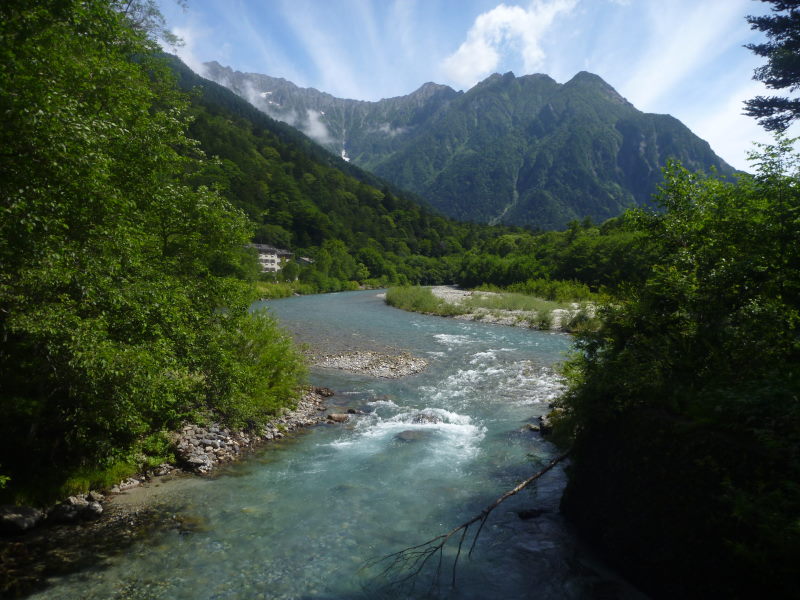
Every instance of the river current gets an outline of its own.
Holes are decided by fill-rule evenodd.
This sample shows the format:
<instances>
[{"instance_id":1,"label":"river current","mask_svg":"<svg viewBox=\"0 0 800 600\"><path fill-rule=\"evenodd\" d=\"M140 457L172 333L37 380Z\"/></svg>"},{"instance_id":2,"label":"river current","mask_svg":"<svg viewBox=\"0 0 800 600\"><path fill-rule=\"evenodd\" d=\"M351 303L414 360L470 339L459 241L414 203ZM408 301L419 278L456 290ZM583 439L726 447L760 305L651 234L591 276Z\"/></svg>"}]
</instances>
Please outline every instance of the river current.
<instances>
[{"instance_id":1,"label":"river current","mask_svg":"<svg viewBox=\"0 0 800 600\"><path fill-rule=\"evenodd\" d=\"M567 335L406 313L386 306L375 290L293 298L263 303L298 340L324 352L360 349L410 352L430 361L426 371L393 381L317 368L311 372L312 383L334 389L331 405L364 411L343 425L321 425L268 447L211 478L187 478L166 486L160 500L196 527L158 532L87 570L51 580L49 587L34 598L282 599L421 598L495 599L634 598L641 597L600 563L578 540L557 511L565 477L560 464L529 489L503 503L488 519L470 559L460 558L455 588L450 588L450 566L457 544L446 546L442 578L434 579L435 560L415 579L415 587L387 587L377 568L361 568L368 561L426 541L479 513L488 503L546 464L558 450L529 428L562 388L553 366L563 359L571 344Z\"/></svg>"}]
</instances>

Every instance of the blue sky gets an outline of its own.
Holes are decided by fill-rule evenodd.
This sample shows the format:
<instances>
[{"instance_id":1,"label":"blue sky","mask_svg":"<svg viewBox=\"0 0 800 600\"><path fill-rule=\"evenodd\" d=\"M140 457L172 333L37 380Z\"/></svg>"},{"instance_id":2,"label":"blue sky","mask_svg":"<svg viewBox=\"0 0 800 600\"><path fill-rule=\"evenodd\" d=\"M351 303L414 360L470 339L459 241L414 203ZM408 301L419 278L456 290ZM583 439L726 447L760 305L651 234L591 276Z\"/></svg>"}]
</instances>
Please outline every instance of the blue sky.
<instances>
[{"instance_id":1,"label":"blue sky","mask_svg":"<svg viewBox=\"0 0 800 600\"><path fill-rule=\"evenodd\" d=\"M735 167L745 169L752 141L769 142L771 138L751 118L741 115L743 100L768 91L752 79L753 69L763 63L742 45L763 39L745 22L744 15L766 13L766 4L756 0L533 0L498 2L494 0L190 0L185 11L172 0L158 0L170 28L186 41L177 53L198 73L204 61L216 60L237 70L283 77L303 87L313 87L340 97L369 100L408 94L429 80L465 90L494 72L547 73L562 84L582 69L598 74L642 111L673 114L709 143L716 152Z\"/></svg>"}]
</instances>

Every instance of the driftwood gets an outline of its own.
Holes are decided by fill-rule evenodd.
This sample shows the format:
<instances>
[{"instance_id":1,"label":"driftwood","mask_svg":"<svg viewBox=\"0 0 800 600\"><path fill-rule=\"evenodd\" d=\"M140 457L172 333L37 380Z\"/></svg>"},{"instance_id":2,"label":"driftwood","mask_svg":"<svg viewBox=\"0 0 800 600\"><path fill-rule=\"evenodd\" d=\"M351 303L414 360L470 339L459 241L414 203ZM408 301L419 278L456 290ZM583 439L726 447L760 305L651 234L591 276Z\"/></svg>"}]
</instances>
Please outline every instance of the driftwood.
<instances>
[{"instance_id":1,"label":"driftwood","mask_svg":"<svg viewBox=\"0 0 800 600\"><path fill-rule=\"evenodd\" d=\"M438 554L436 574L432 586L437 583L441 575L443 563L443 548L454 537L458 538L457 551L453 562L451 574L451 585L455 588L457 567L469 529L478 523L477 530L471 541L467 557L471 557L482 529L492 511L503 502L527 487L564 460L570 454L568 450L552 460L543 468L496 499L477 515L457 526L448 532L432 538L425 542L373 560L366 563L365 568L370 568L380 565L385 565L379 576L389 579L388 585L397 586L408 583L414 584L416 578L431 559Z\"/></svg>"}]
</instances>

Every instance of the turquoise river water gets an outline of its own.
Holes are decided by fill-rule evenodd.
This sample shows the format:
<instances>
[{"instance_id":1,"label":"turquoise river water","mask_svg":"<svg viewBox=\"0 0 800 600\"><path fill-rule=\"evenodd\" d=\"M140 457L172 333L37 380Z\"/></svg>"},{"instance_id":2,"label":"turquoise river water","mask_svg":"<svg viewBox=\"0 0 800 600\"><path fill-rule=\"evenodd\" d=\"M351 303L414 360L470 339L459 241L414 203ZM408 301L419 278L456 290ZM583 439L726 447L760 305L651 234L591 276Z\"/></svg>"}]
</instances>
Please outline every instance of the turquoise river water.
<instances>
[{"instance_id":1,"label":"turquoise river water","mask_svg":"<svg viewBox=\"0 0 800 600\"><path fill-rule=\"evenodd\" d=\"M365 412L343 425L321 425L269 447L209 478L186 478L165 486L161 498L177 512L201 525L189 531L170 530L154 533L122 553L88 569L53 580L34 598L295 599L420 598L496 599L637 598L641 596L612 573L578 541L557 510L565 476L561 466L493 512L481 534L471 559L461 558L455 588L451 588L449 566L456 544L444 551L445 570L437 585L430 568L420 574L414 587L388 587L376 569L361 569L366 561L418 544L466 520L555 456L556 448L525 427L546 411L548 402L559 393L560 383L553 368L571 346L567 335L406 313L386 306L376 291L367 291L292 298L262 303L300 340L326 352L351 349L404 350L427 359L430 366L421 374L391 381L318 368L312 372L312 382L336 390L330 401L340 411L351 407ZM520 519L519 511L530 511L534 518Z\"/></svg>"}]
</instances>

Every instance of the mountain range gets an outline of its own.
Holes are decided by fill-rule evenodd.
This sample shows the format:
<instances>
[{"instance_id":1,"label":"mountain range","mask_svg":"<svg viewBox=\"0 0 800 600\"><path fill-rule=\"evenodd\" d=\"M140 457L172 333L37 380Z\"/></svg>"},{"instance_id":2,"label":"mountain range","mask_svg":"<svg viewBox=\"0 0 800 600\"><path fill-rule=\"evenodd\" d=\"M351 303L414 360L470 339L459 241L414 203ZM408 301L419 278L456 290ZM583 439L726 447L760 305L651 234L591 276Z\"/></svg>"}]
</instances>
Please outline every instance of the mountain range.
<instances>
[{"instance_id":1,"label":"mountain range","mask_svg":"<svg viewBox=\"0 0 800 600\"><path fill-rule=\"evenodd\" d=\"M710 147L673 116L642 113L597 75L582 71L562 85L542 73L517 77L512 73L494 74L464 93L430 82L408 95L372 102L338 98L311 88L301 88L284 79L236 71L212 61L205 64L205 76L235 92L272 117L296 127L329 150L400 187L417 193L445 215L462 220L522 225L545 229L562 227L571 220L589 217L599 222L619 214L629 207L647 204L662 179L661 169L669 159L677 159L690 170L715 170L724 177L735 173Z\"/></svg>"}]
</instances>

